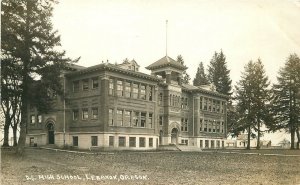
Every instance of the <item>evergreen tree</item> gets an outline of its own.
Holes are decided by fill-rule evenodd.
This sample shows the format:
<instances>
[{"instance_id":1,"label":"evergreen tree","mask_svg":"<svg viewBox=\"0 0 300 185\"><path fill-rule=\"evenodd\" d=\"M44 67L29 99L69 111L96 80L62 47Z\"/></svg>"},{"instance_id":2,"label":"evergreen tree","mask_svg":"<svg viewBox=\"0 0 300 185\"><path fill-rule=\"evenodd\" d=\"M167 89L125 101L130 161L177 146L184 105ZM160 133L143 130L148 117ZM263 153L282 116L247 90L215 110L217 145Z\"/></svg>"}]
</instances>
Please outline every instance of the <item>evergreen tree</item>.
<instances>
[{"instance_id":1,"label":"evergreen tree","mask_svg":"<svg viewBox=\"0 0 300 185\"><path fill-rule=\"evenodd\" d=\"M215 52L210 62L210 64L208 67L208 78L209 82L216 86L216 91L229 96L232 94L231 89L232 89L231 85L232 81L230 78L230 70L227 69L227 67L226 58L221 49L221 52L219 53Z\"/></svg>"},{"instance_id":2,"label":"evergreen tree","mask_svg":"<svg viewBox=\"0 0 300 185\"><path fill-rule=\"evenodd\" d=\"M54 2L54 0L21 0L17 1L13 0L3 0L1 3L1 21L2 57L2 63L7 66L11 61L15 61L14 71L20 78L20 92L21 105L20 109L21 113L20 132L20 136L18 144L17 153L22 154L24 150L26 135L27 119L28 115L27 110L30 101L35 99L36 105L41 105L41 107L50 107L51 103L47 95L47 90L51 89L58 94L62 94L62 89L59 76L67 63L71 60L65 57L65 52L55 50L60 44L60 38L57 34L57 31L53 31L51 20ZM39 86L34 86L36 78L40 78ZM37 111L48 111L46 109ZM42 105L47 103L49 106ZM32 95L34 91L36 96Z\"/></svg>"},{"instance_id":3,"label":"evergreen tree","mask_svg":"<svg viewBox=\"0 0 300 185\"><path fill-rule=\"evenodd\" d=\"M193 85L196 86L206 85L209 84L207 77L207 75L205 73L204 67L202 62L200 62L199 66L198 66L196 75L193 81Z\"/></svg>"},{"instance_id":4,"label":"evergreen tree","mask_svg":"<svg viewBox=\"0 0 300 185\"><path fill-rule=\"evenodd\" d=\"M275 116L276 120L276 124L274 124L272 128L273 130L284 129L289 132L290 132L291 136L291 149L295 149L295 132L298 138L297 148L299 149L300 133L299 135L300 119L300 58L295 54L291 54L288 58L284 66L279 71L277 78L278 83L273 85L273 92L274 96L273 105L273 112Z\"/></svg>"},{"instance_id":5,"label":"evergreen tree","mask_svg":"<svg viewBox=\"0 0 300 185\"><path fill-rule=\"evenodd\" d=\"M269 82L268 78L265 73L264 67L260 59L254 63L251 61L245 66L245 70L242 74L241 79L237 84L236 89L237 92L236 99L238 103L237 106L237 110L239 117L239 130L247 129L248 135L248 142L247 149L250 149L250 137L254 134L253 129L257 134L257 149L261 148L260 147L261 127L261 123L270 124L271 120L272 120L269 114L269 108L267 104L270 102L270 97Z\"/></svg>"},{"instance_id":6,"label":"evergreen tree","mask_svg":"<svg viewBox=\"0 0 300 185\"><path fill-rule=\"evenodd\" d=\"M186 71L187 70L183 71L181 82L182 80L182 83L187 84L189 84L189 82L191 79L189 73L188 75ZM183 65L184 65L184 60L182 56L180 55L178 55L177 58L177 62L178 62Z\"/></svg>"}]
</instances>

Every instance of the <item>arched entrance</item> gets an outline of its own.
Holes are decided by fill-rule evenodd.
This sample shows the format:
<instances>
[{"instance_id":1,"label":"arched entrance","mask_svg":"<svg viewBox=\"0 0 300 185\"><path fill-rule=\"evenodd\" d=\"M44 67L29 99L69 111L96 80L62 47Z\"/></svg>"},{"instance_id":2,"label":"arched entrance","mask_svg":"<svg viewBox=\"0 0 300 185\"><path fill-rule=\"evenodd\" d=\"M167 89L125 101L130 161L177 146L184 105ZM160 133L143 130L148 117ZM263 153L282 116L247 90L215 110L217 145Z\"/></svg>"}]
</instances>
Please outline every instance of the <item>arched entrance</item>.
<instances>
[{"instance_id":1,"label":"arched entrance","mask_svg":"<svg viewBox=\"0 0 300 185\"><path fill-rule=\"evenodd\" d=\"M55 144L54 129L54 124L53 123L49 123L47 124L48 136L48 144Z\"/></svg>"},{"instance_id":2,"label":"arched entrance","mask_svg":"<svg viewBox=\"0 0 300 185\"><path fill-rule=\"evenodd\" d=\"M173 144L177 144L178 136L178 129L177 128L173 128L171 131L171 143Z\"/></svg>"}]
</instances>

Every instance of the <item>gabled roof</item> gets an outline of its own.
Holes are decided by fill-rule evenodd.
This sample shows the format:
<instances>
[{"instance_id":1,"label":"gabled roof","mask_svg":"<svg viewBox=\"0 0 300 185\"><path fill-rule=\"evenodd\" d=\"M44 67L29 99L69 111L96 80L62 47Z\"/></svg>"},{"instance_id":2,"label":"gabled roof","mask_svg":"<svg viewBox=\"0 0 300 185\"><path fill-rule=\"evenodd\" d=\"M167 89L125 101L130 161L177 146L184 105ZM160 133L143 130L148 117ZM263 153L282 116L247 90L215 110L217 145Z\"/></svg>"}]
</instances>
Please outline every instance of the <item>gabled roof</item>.
<instances>
[{"instance_id":1,"label":"gabled roof","mask_svg":"<svg viewBox=\"0 0 300 185\"><path fill-rule=\"evenodd\" d=\"M187 84L182 84L182 89L189 92L196 92L196 93L198 92L212 95L227 99L229 99L229 96L222 94L216 91L214 91L208 90L198 86L195 86Z\"/></svg>"},{"instance_id":2,"label":"gabled roof","mask_svg":"<svg viewBox=\"0 0 300 185\"><path fill-rule=\"evenodd\" d=\"M174 67L175 68L184 70L188 68L187 67L178 62L171 58L167 56L166 56L162 58L157 61L146 67L146 69L151 70L163 67L170 66Z\"/></svg>"}]
</instances>

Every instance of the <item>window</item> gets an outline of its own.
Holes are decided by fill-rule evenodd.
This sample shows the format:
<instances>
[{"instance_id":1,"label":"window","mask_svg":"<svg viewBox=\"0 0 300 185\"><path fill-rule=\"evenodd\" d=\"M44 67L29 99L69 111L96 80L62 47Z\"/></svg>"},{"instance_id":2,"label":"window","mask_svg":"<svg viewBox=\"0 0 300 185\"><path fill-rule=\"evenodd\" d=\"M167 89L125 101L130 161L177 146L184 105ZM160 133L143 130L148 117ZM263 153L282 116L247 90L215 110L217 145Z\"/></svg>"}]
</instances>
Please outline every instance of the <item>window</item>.
<instances>
[{"instance_id":1,"label":"window","mask_svg":"<svg viewBox=\"0 0 300 185\"><path fill-rule=\"evenodd\" d=\"M218 140L217 139L216 144L217 148L220 148L220 141Z\"/></svg>"},{"instance_id":2,"label":"window","mask_svg":"<svg viewBox=\"0 0 300 185\"><path fill-rule=\"evenodd\" d=\"M208 111L212 111L212 110L211 107L212 109L211 104L211 99L208 99Z\"/></svg>"},{"instance_id":3,"label":"window","mask_svg":"<svg viewBox=\"0 0 300 185\"><path fill-rule=\"evenodd\" d=\"M203 140L200 140L200 148L203 148Z\"/></svg>"},{"instance_id":4,"label":"window","mask_svg":"<svg viewBox=\"0 0 300 185\"><path fill-rule=\"evenodd\" d=\"M114 113L113 109L109 109L109 125L112 125L110 126L114 125L114 121L113 117Z\"/></svg>"},{"instance_id":5,"label":"window","mask_svg":"<svg viewBox=\"0 0 300 185\"><path fill-rule=\"evenodd\" d=\"M137 99L138 97L138 84L135 84L134 82L132 89L132 97Z\"/></svg>"},{"instance_id":6,"label":"window","mask_svg":"<svg viewBox=\"0 0 300 185\"><path fill-rule=\"evenodd\" d=\"M211 140L211 148L214 148L215 147L214 143L215 144L214 140Z\"/></svg>"},{"instance_id":7,"label":"window","mask_svg":"<svg viewBox=\"0 0 300 185\"><path fill-rule=\"evenodd\" d=\"M219 134L220 130L220 121L218 121L216 125L216 132L218 132Z\"/></svg>"},{"instance_id":8,"label":"window","mask_svg":"<svg viewBox=\"0 0 300 185\"><path fill-rule=\"evenodd\" d=\"M149 138L149 147L153 147L153 138Z\"/></svg>"},{"instance_id":9,"label":"window","mask_svg":"<svg viewBox=\"0 0 300 185\"><path fill-rule=\"evenodd\" d=\"M91 136L91 146L98 146L98 136Z\"/></svg>"},{"instance_id":10,"label":"window","mask_svg":"<svg viewBox=\"0 0 300 185\"><path fill-rule=\"evenodd\" d=\"M146 86L145 85L141 85L140 88L141 88L140 91L140 98L146 100Z\"/></svg>"},{"instance_id":11,"label":"window","mask_svg":"<svg viewBox=\"0 0 300 185\"><path fill-rule=\"evenodd\" d=\"M224 113L224 102L222 102L221 105L221 113Z\"/></svg>"},{"instance_id":12,"label":"window","mask_svg":"<svg viewBox=\"0 0 300 185\"><path fill-rule=\"evenodd\" d=\"M109 95L114 95L114 80L113 79L109 79Z\"/></svg>"},{"instance_id":13,"label":"window","mask_svg":"<svg viewBox=\"0 0 300 185\"><path fill-rule=\"evenodd\" d=\"M74 121L78 120L79 116L79 111L77 110L73 110L73 120L76 120Z\"/></svg>"},{"instance_id":14,"label":"window","mask_svg":"<svg viewBox=\"0 0 300 185\"><path fill-rule=\"evenodd\" d=\"M125 147L126 145L126 137L119 137L119 147Z\"/></svg>"},{"instance_id":15,"label":"window","mask_svg":"<svg viewBox=\"0 0 300 185\"><path fill-rule=\"evenodd\" d=\"M216 101L216 110L219 114L220 110L220 101Z\"/></svg>"},{"instance_id":16,"label":"window","mask_svg":"<svg viewBox=\"0 0 300 185\"><path fill-rule=\"evenodd\" d=\"M87 120L88 118L88 109L83 109L82 112L82 118L83 120Z\"/></svg>"},{"instance_id":17,"label":"window","mask_svg":"<svg viewBox=\"0 0 300 185\"><path fill-rule=\"evenodd\" d=\"M216 124L214 120L212 123L212 132L216 132Z\"/></svg>"},{"instance_id":18,"label":"window","mask_svg":"<svg viewBox=\"0 0 300 185\"><path fill-rule=\"evenodd\" d=\"M175 102L176 98L175 95L173 95L172 100L172 106L175 106Z\"/></svg>"},{"instance_id":19,"label":"window","mask_svg":"<svg viewBox=\"0 0 300 185\"><path fill-rule=\"evenodd\" d=\"M209 119L208 124L208 132L211 132L212 130L211 126L212 127L211 119L210 121Z\"/></svg>"},{"instance_id":20,"label":"window","mask_svg":"<svg viewBox=\"0 0 300 185\"><path fill-rule=\"evenodd\" d=\"M125 117L124 118L124 122L125 126L131 126L131 112L129 111L124 111Z\"/></svg>"},{"instance_id":21,"label":"window","mask_svg":"<svg viewBox=\"0 0 300 185\"><path fill-rule=\"evenodd\" d=\"M204 120L204 131L207 132L208 122L207 120Z\"/></svg>"},{"instance_id":22,"label":"window","mask_svg":"<svg viewBox=\"0 0 300 185\"><path fill-rule=\"evenodd\" d=\"M117 96L123 96L123 82L119 80L117 80Z\"/></svg>"},{"instance_id":23,"label":"window","mask_svg":"<svg viewBox=\"0 0 300 185\"><path fill-rule=\"evenodd\" d=\"M94 78L93 80L92 78L92 88L95 89L99 87L99 83L98 78Z\"/></svg>"},{"instance_id":24,"label":"window","mask_svg":"<svg viewBox=\"0 0 300 185\"><path fill-rule=\"evenodd\" d=\"M159 116L159 125L162 126L163 126L163 116Z\"/></svg>"},{"instance_id":25,"label":"window","mask_svg":"<svg viewBox=\"0 0 300 185\"><path fill-rule=\"evenodd\" d=\"M146 121L146 113L142 112L141 115L141 127L145 127Z\"/></svg>"},{"instance_id":26,"label":"window","mask_svg":"<svg viewBox=\"0 0 300 185\"><path fill-rule=\"evenodd\" d=\"M161 105L162 105L163 95L161 92L159 95L159 99L158 104Z\"/></svg>"},{"instance_id":27,"label":"window","mask_svg":"<svg viewBox=\"0 0 300 185\"><path fill-rule=\"evenodd\" d=\"M183 144L188 145L188 139L182 139L181 142Z\"/></svg>"},{"instance_id":28,"label":"window","mask_svg":"<svg viewBox=\"0 0 300 185\"><path fill-rule=\"evenodd\" d=\"M182 118L181 121L181 130L184 131L188 131L188 119L184 118Z\"/></svg>"},{"instance_id":29,"label":"window","mask_svg":"<svg viewBox=\"0 0 300 185\"><path fill-rule=\"evenodd\" d=\"M200 97L200 110L202 110L203 98L204 97Z\"/></svg>"},{"instance_id":30,"label":"window","mask_svg":"<svg viewBox=\"0 0 300 185\"><path fill-rule=\"evenodd\" d=\"M133 126L137 127L138 126L139 118L138 120L139 114L139 112L134 112L133 117Z\"/></svg>"},{"instance_id":31,"label":"window","mask_svg":"<svg viewBox=\"0 0 300 185\"><path fill-rule=\"evenodd\" d=\"M149 113L148 124L149 124L149 128L152 128L152 126L153 114L151 113Z\"/></svg>"},{"instance_id":32,"label":"window","mask_svg":"<svg viewBox=\"0 0 300 185\"><path fill-rule=\"evenodd\" d=\"M188 98L185 98L185 109L189 108L188 107Z\"/></svg>"},{"instance_id":33,"label":"window","mask_svg":"<svg viewBox=\"0 0 300 185\"><path fill-rule=\"evenodd\" d=\"M145 147L145 138L144 137L140 137L139 140L139 147Z\"/></svg>"},{"instance_id":34,"label":"window","mask_svg":"<svg viewBox=\"0 0 300 185\"><path fill-rule=\"evenodd\" d=\"M212 111L215 112L216 110L216 101L214 100L212 100Z\"/></svg>"},{"instance_id":35,"label":"window","mask_svg":"<svg viewBox=\"0 0 300 185\"><path fill-rule=\"evenodd\" d=\"M42 123L42 115L38 115L37 117L38 123Z\"/></svg>"},{"instance_id":36,"label":"window","mask_svg":"<svg viewBox=\"0 0 300 185\"><path fill-rule=\"evenodd\" d=\"M203 122L203 119L200 119L200 133L203 129L202 126Z\"/></svg>"},{"instance_id":37,"label":"window","mask_svg":"<svg viewBox=\"0 0 300 185\"><path fill-rule=\"evenodd\" d=\"M35 123L35 115L31 115L30 118L30 123L33 124Z\"/></svg>"},{"instance_id":38,"label":"window","mask_svg":"<svg viewBox=\"0 0 300 185\"><path fill-rule=\"evenodd\" d=\"M205 148L209 148L209 140L205 140Z\"/></svg>"},{"instance_id":39,"label":"window","mask_svg":"<svg viewBox=\"0 0 300 185\"><path fill-rule=\"evenodd\" d=\"M129 147L136 147L136 137L129 137Z\"/></svg>"},{"instance_id":40,"label":"window","mask_svg":"<svg viewBox=\"0 0 300 185\"><path fill-rule=\"evenodd\" d=\"M153 87L151 86L149 86L149 101L152 101L152 97Z\"/></svg>"},{"instance_id":41,"label":"window","mask_svg":"<svg viewBox=\"0 0 300 185\"><path fill-rule=\"evenodd\" d=\"M208 106L207 108L208 105L207 102L208 104L207 99L208 98L204 98L204 108L202 109L207 110Z\"/></svg>"},{"instance_id":42,"label":"window","mask_svg":"<svg viewBox=\"0 0 300 185\"><path fill-rule=\"evenodd\" d=\"M77 147L78 145L78 136L73 136L73 146Z\"/></svg>"},{"instance_id":43,"label":"window","mask_svg":"<svg viewBox=\"0 0 300 185\"><path fill-rule=\"evenodd\" d=\"M82 83L82 89L84 90L88 90L89 86L88 82L89 84L89 81L87 80L83 80Z\"/></svg>"},{"instance_id":44,"label":"window","mask_svg":"<svg viewBox=\"0 0 300 185\"><path fill-rule=\"evenodd\" d=\"M129 82L125 82L125 97L130 98L131 96L131 84Z\"/></svg>"},{"instance_id":45,"label":"window","mask_svg":"<svg viewBox=\"0 0 300 185\"><path fill-rule=\"evenodd\" d=\"M181 107L183 110L184 106L184 97L182 97L181 100Z\"/></svg>"},{"instance_id":46,"label":"window","mask_svg":"<svg viewBox=\"0 0 300 185\"><path fill-rule=\"evenodd\" d=\"M92 108L92 119L98 119L98 108Z\"/></svg>"},{"instance_id":47,"label":"window","mask_svg":"<svg viewBox=\"0 0 300 185\"><path fill-rule=\"evenodd\" d=\"M75 81L74 83L73 81L73 92L78 92L79 90L79 81Z\"/></svg>"},{"instance_id":48,"label":"window","mask_svg":"<svg viewBox=\"0 0 300 185\"><path fill-rule=\"evenodd\" d=\"M117 110L117 125L119 126L123 126L123 110Z\"/></svg>"},{"instance_id":49,"label":"window","mask_svg":"<svg viewBox=\"0 0 300 185\"><path fill-rule=\"evenodd\" d=\"M109 146L114 146L114 136L109 136Z\"/></svg>"}]
</instances>

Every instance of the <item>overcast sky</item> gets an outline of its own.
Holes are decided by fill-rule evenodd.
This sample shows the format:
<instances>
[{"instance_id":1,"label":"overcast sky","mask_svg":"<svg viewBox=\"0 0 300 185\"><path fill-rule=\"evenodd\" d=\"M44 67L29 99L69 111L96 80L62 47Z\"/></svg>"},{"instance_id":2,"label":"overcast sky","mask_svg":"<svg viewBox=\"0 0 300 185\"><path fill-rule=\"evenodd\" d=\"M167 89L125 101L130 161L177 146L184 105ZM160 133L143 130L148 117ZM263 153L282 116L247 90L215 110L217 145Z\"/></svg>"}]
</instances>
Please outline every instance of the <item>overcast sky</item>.
<instances>
[{"instance_id":1,"label":"overcast sky","mask_svg":"<svg viewBox=\"0 0 300 185\"><path fill-rule=\"evenodd\" d=\"M227 58L228 67L231 71L231 77L235 83L239 78L245 64L250 60L256 60L260 57L272 82L275 80L279 67L283 65L290 53L297 53L300 57L300 0L253 0L249 1L243 0L176 0L164 0L156 1L138 0L134 1L124 0L61 0L59 4L55 5L53 21L54 26L59 32L63 49L67 51L67 56L74 58L81 56L79 65L88 66L99 64L101 60L120 63L124 58L135 59L141 66L141 71L149 73L145 67L166 55L166 20L168 20L168 56L174 59L181 53L188 68L187 72L194 78L199 61L203 61L206 69L214 52L222 49Z\"/></svg>"}]
</instances>

